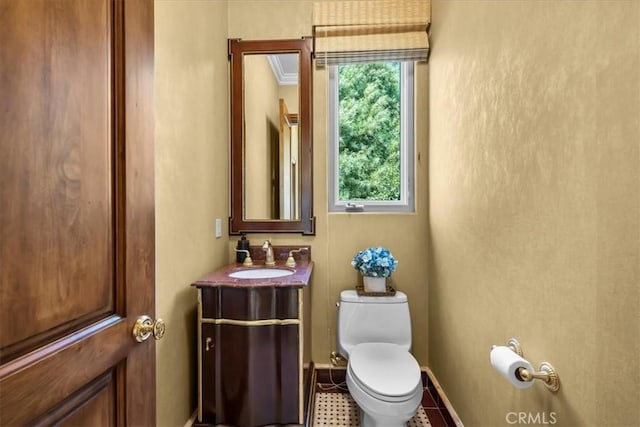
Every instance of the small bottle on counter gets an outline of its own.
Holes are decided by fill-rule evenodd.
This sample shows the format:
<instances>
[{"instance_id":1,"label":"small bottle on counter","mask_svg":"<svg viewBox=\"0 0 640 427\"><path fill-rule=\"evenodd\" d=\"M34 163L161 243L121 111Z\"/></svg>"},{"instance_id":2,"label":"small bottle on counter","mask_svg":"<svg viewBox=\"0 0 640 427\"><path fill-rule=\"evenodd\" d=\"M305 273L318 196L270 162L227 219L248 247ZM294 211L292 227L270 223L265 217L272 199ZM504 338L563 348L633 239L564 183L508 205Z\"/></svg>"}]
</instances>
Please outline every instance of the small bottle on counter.
<instances>
[{"instance_id":1,"label":"small bottle on counter","mask_svg":"<svg viewBox=\"0 0 640 427\"><path fill-rule=\"evenodd\" d=\"M249 250L250 244L249 240L246 238L246 234L243 233L238 241L236 249L241 250ZM242 263L245 259L247 255L245 252L236 252L236 262L238 263Z\"/></svg>"}]
</instances>

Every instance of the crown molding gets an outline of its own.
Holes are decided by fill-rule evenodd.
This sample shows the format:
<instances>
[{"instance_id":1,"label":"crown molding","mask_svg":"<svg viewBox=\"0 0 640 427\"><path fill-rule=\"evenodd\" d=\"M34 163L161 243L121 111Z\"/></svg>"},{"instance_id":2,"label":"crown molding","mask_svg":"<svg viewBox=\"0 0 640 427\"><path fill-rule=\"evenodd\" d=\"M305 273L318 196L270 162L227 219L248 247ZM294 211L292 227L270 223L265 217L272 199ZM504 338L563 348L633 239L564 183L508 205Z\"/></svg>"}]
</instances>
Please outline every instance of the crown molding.
<instances>
[{"instance_id":1,"label":"crown molding","mask_svg":"<svg viewBox=\"0 0 640 427\"><path fill-rule=\"evenodd\" d=\"M298 72L289 72L285 71L284 67L281 61L281 55L267 55L267 58L279 85L298 85Z\"/></svg>"}]
</instances>

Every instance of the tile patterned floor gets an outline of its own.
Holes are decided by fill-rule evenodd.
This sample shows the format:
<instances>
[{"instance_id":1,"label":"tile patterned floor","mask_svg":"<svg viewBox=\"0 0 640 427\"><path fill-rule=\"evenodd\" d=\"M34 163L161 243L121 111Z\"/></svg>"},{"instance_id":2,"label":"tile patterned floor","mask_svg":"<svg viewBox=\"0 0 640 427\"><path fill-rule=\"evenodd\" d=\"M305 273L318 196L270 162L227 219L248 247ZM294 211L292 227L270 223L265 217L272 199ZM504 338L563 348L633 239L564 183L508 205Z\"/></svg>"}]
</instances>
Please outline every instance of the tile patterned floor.
<instances>
[{"instance_id":1,"label":"tile patterned floor","mask_svg":"<svg viewBox=\"0 0 640 427\"><path fill-rule=\"evenodd\" d=\"M328 426L340 427L347 426L360 426L359 411L356 404L348 393L324 392L317 392L315 396L313 427ZM431 426L424 409L420 406L417 413L407 424L408 427L414 427Z\"/></svg>"},{"instance_id":2,"label":"tile patterned floor","mask_svg":"<svg viewBox=\"0 0 640 427\"><path fill-rule=\"evenodd\" d=\"M316 370L312 385L314 392L312 396L313 400L308 408L313 418L307 422L313 426L359 426L359 414L357 406L350 396L346 384L346 370L338 368L333 369L322 369ZM438 427L462 427L462 423L451 407L431 372L423 371L422 376L424 388L423 398L418 412L407 426L413 427L423 426Z\"/></svg>"}]
</instances>

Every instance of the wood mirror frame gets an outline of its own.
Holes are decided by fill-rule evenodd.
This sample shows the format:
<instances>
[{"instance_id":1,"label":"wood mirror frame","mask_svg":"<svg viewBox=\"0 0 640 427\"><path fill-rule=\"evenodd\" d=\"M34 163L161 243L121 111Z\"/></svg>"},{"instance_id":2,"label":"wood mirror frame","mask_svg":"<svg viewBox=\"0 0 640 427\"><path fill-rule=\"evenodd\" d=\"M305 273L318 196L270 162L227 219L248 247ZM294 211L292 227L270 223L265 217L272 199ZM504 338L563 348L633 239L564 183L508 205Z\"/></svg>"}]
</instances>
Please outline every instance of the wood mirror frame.
<instances>
[{"instance_id":1,"label":"wood mirror frame","mask_svg":"<svg viewBox=\"0 0 640 427\"><path fill-rule=\"evenodd\" d=\"M229 39L229 51L231 91L230 103L231 107L231 148L230 152L231 166L230 180L231 208L229 223L229 235L237 235L243 233L300 233L307 235L315 235L315 219L313 215L312 172L312 105L311 64L312 40L307 38L292 40L251 40ZM299 141L298 165L300 177L300 211L296 220L269 219L245 219L245 191L248 178L244 172L245 139L244 56L248 54L283 54L285 53L297 53L299 57L299 109L298 113Z\"/></svg>"}]
</instances>

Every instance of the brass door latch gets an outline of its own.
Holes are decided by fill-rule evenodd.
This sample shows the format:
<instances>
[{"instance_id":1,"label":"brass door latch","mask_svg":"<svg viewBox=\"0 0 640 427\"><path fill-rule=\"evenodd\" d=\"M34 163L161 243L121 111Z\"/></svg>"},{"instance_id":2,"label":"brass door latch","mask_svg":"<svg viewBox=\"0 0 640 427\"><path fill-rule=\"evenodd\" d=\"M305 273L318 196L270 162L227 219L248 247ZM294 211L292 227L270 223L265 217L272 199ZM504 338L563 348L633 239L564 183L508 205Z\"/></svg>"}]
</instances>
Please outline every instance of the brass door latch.
<instances>
[{"instance_id":1,"label":"brass door latch","mask_svg":"<svg viewBox=\"0 0 640 427\"><path fill-rule=\"evenodd\" d=\"M152 334L155 340L161 339L164 335L165 331L165 322L161 319L154 320L148 316L144 315L138 318L135 323L132 332L134 339L139 342L145 342Z\"/></svg>"}]
</instances>

